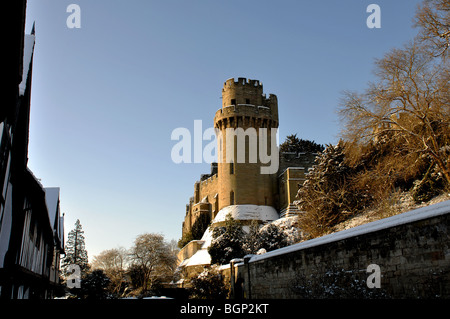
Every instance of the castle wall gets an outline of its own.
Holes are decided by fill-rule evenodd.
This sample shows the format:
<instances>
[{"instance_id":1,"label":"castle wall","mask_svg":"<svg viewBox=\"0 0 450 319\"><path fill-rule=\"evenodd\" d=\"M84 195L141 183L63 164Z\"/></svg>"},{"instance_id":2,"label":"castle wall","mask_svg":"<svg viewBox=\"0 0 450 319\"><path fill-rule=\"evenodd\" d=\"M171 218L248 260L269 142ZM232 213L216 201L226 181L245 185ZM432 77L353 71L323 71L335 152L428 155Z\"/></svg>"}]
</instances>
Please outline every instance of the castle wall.
<instances>
[{"instance_id":1,"label":"castle wall","mask_svg":"<svg viewBox=\"0 0 450 319\"><path fill-rule=\"evenodd\" d=\"M178 252L177 257L178 264L195 254L198 250L200 250L202 245L205 241L197 240L193 240L186 245Z\"/></svg>"},{"instance_id":2,"label":"castle wall","mask_svg":"<svg viewBox=\"0 0 450 319\"><path fill-rule=\"evenodd\" d=\"M239 293L253 299L310 298L357 298L368 297L370 293L387 298L450 298L450 201L444 202L391 217L273 251L265 254L251 257L231 268L235 288L243 287ZM367 267L372 264L379 265L379 288L367 288L367 282L374 283L374 271Z\"/></svg>"},{"instance_id":3,"label":"castle wall","mask_svg":"<svg viewBox=\"0 0 450 319\"><path fill-rule=\"evenodd\" d=\"M183 223L183 236L191 230L192 226L199 217L203 214L209 214L211 221L218 212L218 195L217 197L218 189L218 180L217 173L211 176L200 181L197 181L194 185L194 192L193 201L188 204L185 219Z\"/></svg>"},{"instance_id":4,"label":"castle wall","mask_svg":"<svg viewBox=\"0 0 450 319\"><path fill-rule=\"evenodd\" d=\"M296 199L296 197L299 187L306 179L306 175L314 163L315 158L317 154L309 153L296 153L280 153L280 160L278 180L279 200L279 206L277 207L282 217L286 212L289 216L291 210L292 210L298 213L298 208L293 203Z\"/></svg>"},{"instance_id":5,"label":"castle wall","mask_svg":"<svg viewBox=\"0 0 450 319\"><path fill-rule=\"evenodd\" d=\"M201 201L206 197L208 202L212 204L214 204L216 195L217 195L218 191L218 178L217 174L216 174L200 182L200 201Z\"/></svg>"},{"instance_id":6,"label":"castle wall","mask_svg":"<svg viewBox=\"0 0 450 319\"><path fill-rule=\"evenodd\" d=\"M297 192L298 192L299 184L302 185L306 178L305 173L305 167L288 167L279 177L279 190L280 194L279 198L279 207L280 213L289 208L289 205L293 203L296 198Z\"/></svg>"}]
</instances>

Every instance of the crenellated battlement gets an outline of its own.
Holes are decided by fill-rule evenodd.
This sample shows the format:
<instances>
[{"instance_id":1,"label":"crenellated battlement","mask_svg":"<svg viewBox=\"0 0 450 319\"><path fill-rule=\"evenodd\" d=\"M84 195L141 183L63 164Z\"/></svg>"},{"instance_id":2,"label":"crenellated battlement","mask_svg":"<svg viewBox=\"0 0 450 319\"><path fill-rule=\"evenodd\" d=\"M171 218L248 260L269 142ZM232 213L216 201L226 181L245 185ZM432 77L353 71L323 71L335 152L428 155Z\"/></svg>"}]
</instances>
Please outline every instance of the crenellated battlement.
<instances>
[{"instance_id":1,"label":"crenellated battlement","mask_svg":"<svg viewBox=\"0 0 450 319\"><path fill-rule=\"evenodd\" d=\"M263 93L263 87L262 83L258 80L247 79L245 78L240 78L236 81L232 78L225 81L222 91L222 108L229 105L245 104L258 105L264 105L263 103L266 99Z\"/></svg>"},{"instance_id":2,"label":"crenellated battlement","mask_svg":"<svg viewBox=\"0 0 450 319\"><path fill-rule=\"evenodd\" d=\"M240 76L236 82L234 78L227 79L224 83L224 86L223 90L225 90L232 87L240 86L244 86L259 87L262 89L263 85L261 84L263 83L258 80L250 79L248 79L241 77Z\"/></svg>"},{"instance_id":3,"label":"crenellated battlement","mask_svg":"<svg viewBox=\"0 0 450 319\"><path fill-rule=\"evenodd\" d=\"M224 82L224 86L222 90L222 108L216 112L214 120L215 127L222 128L222 127L243 126L266 127L278 127L278 103L276 95L270 93L268 98L263 92L263 84L258 80L248 79L240 77L237 81L232 77Z\"/></svg>"}]
</instances>

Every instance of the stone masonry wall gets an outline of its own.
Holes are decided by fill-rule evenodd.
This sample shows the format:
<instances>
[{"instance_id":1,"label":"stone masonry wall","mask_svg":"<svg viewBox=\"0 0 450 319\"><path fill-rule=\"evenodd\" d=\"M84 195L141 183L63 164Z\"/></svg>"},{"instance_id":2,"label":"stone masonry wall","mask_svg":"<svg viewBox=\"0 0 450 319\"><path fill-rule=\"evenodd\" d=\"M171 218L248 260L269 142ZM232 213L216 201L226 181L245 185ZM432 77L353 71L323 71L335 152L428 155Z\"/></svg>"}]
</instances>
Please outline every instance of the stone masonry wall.
<instances>
[{"instance_id":1,"label":"stone masonry wall","mask_svg":"<svg viewBox=\"0 0 450 319\"><path fill-rule=\"evenodd\" d=\"M243 293L238 286L236 297L243 296L254 299L267 298L440 298L450 298L450 201L412 211L284 248L261 255L246 258L233 269L233 282L244 288ZM371 263L379 266L381 275L380 288L367 288L367 279L373 273L366 270Z\"/></svg>"}]
</instances>

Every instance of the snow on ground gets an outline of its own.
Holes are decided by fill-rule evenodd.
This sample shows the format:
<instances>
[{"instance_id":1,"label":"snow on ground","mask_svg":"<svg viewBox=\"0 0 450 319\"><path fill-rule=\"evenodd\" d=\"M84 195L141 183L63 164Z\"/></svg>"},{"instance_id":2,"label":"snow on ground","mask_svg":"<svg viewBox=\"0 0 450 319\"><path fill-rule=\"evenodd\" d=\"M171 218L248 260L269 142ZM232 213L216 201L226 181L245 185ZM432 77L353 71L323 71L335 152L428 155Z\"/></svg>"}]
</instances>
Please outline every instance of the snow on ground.
<instances>
[{"instance_id":1,"label":"snow on ground","mask_svg":"<svg viewBox=\"0 0 450 319\"><path fill-rule=\"evenodd\" d=\"M406 192L399 195L398 200L389 208L390 212L380 212L376 210L368 210L354 216L344 221L333 227L333 232L341 231L384 218L401 213L405 212L422 207L431 205L450 199L450 194L444 194L440 195L425 203L416 204L412 198L411 194Z\"/></svg>"}]
</instances>

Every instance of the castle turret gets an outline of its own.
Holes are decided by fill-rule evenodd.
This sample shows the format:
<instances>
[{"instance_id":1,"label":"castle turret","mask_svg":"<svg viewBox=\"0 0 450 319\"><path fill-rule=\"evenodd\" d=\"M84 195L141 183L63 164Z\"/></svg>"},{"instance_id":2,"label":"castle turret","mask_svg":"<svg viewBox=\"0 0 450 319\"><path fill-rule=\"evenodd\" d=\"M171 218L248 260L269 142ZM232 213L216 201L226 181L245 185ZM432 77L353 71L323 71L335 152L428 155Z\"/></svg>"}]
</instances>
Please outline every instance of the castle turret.
<instances>
[{"instance_id":1,"label":"castle turret","mask_svg":"<svg viewBox=\"0 0 450 319\"><path fill-rule=\"evenodd\" d=\"M222 91L222 108L217 111L214 118L214 127L219 130L218 147L219 151L218 166L218 209L231 205L243 205L247 204L271 206L276 207L276 173L278 166L278 153L272 155L275 138L273 129L278 128L278 110L277 97L271 93L267 99L263 91L262 83L257 80L248 80L244 78L238 78L238 80L228 79L224 84ZM261 155L262 153L277 159L275 172L265 173L263 168L270 164ZM262 134L267 134L267 138L263 138Z\"/></svg>"}]
</instances>

